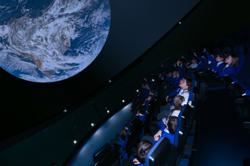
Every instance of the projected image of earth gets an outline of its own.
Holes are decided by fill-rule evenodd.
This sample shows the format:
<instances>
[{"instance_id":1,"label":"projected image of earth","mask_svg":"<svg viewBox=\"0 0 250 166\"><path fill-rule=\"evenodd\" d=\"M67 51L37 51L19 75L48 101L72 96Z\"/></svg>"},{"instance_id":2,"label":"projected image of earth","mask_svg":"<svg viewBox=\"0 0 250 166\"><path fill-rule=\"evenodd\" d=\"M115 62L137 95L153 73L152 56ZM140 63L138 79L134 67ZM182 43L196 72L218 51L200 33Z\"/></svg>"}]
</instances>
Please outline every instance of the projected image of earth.
<instances>
[{"instance_id":1,"label":"projected image of earth","mask_svg":"<svg viewBox=\"0 0 250 166\"><path fill-rule=\"evenodd\" d=\"M108 0L0 0L0 66L9 73L21 79L34 82L52 82L64 80L75 75L85 69L98 55L102 49L106 41L109 32L111 17L109 4Z\"/></svg>"}]
</instances>

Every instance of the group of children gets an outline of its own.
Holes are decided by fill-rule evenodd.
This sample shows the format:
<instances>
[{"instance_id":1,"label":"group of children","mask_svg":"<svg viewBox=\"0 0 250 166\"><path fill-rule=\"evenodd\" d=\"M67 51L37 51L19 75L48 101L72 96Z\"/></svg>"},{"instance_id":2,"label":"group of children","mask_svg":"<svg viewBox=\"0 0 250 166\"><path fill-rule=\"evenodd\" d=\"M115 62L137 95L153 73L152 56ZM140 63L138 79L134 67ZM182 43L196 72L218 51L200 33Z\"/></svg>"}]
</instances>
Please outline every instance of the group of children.
<instances>
[{"instance_id":1,"label":"group of children","mask_svg":"<svg viewBox=\"0 0 250 166\"><path fill-rule=\"evenodd\" d=\"M175 138L181 112L186 106L193 107L193 101L194 95L193 91L195 84L194 74L195 75L206 73L214 75L218 78L229 78L232 84L237 84L241 86L244 92L244 95L250 95L250 76L248 71L250 64L250 49L245 48L242 46L236 45L238 46L227 47L212 49L199 49L192 51L191 56L185 58L183 57L177 60L170 69L164 68L164 64L160 66L164 69L164 71L149 79L145 79L134 102L134 109L136 112L136 117L131 123L136 123L140 124L135 132L138 135L137 140L133 138L130 138L135 125L131 124L126 127L126 134L123 134L123 141L121 154L121 159L126 159L130 165L138 165L143 166L145 158L150 150L161 137L167 138L171 144L176 146ZM131 144L131 139L134 140L134 144Z\"/></svg>"}]
</instances>

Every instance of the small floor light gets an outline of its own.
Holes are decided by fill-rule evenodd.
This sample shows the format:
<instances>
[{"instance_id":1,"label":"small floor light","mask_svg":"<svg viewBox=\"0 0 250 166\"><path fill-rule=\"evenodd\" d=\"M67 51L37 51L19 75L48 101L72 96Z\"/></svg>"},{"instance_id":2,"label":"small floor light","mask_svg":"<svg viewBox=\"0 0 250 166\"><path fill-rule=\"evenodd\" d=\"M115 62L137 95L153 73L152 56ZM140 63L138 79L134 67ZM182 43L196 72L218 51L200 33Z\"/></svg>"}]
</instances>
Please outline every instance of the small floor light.
<instances>
[{"instance_id":1,"label":"small floor light","mask_svg":"<svg viewBox=\"0 0 250 166\"><path fill-rule=\"evenodd\" d=\"M77 140L73 140L73 144L77 144L78 141Z\"/></svg>"}]
</instances>

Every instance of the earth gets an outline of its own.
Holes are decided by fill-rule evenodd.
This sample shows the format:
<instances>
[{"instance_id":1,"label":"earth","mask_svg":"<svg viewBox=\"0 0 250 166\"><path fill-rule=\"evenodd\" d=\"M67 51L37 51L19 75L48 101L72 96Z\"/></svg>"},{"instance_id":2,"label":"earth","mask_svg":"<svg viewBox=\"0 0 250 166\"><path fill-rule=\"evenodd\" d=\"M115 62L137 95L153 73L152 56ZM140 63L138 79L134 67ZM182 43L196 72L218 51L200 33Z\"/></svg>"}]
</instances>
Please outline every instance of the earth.
<instances>
[{"instance_id":1,"label":"earth","mask_svg":"<svg viewBox=\"0 0 250 166\"><path fill-rule=\"evenodd\" d=\"M110 27L111 16L109 0L24 0L0 0L0 67L14 76L27 81L43 83L61 81L73 76L84 70L89 65L94 61L101 51L107 39Z\"/></svg>"}]
</instances>

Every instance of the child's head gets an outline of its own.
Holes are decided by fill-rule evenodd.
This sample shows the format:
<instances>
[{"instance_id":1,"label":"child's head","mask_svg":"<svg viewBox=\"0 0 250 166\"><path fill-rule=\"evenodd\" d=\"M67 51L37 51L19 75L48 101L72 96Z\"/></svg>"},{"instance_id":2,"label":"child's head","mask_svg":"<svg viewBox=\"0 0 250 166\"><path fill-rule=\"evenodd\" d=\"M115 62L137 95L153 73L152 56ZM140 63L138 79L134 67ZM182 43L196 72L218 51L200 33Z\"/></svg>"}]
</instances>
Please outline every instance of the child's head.
<instances>
[{"instance_id":1,"label":"child's head","mask_svg":"<svg viewBox=\"0 0 250 166\"><path fill-rule=\"evenodd\" d=\"M225 63L229 65L237 65L237 64L239 60L239 59L236 54L232 53L230 54L228 54L225 60Z\"/></svg>"},{"instance_id":2,"label":"child's head","mask_svg":"<svg viewBox=\"0 0 250 166\"><path fill-rule=\"evenodd\" d=\"M192 58L191 63L193 64L197 64L197 60L194 58Z\"/></svg>"},{"instance_id":3,"label":"child's head","mask_svg":"<svg viewBox=\"0 0 250 166\"><path fill-rule=\"evenodd\" d=\"M216 56L216 61L219 62L223 62L224 61L224 57L222 53L218 53Z\"/></svg>"},{"instance_id":4,"label":"child's head","mask_svg":"<svg viewBox=\"0 0 250 166\"><path fill-rule=\"evenodd\" d=\"M192 84L191 80L188 78L182 78L184 79L180 80L179 87L182 89L186 90L190 88Z\"/></svg>"},{"instance_id":5,"label":"child's head","mask_svg":"<svg viewBox=\"0 0 250 166\"><path fill-rule=\"evenodd\" d=\"M138 160L142 163L144 163L144 161L146 157L152 146L152 145L153 144L148 141L143 140L143 141L140 142L137 147L137 152Z\"/></svg>"},{"instance_id":6,"label":"child's head","mask_svg":"<svg viewBox=\"0 0 250 166\"><path fill-rule=\"evenodd\" d=\"M178 71L176 70L174 70L172 74L174 78L181 76L180 75Z\"/></svg>"},{"instance_id":7,"label":"child's head","mask_svg":"<svg viewBox=\"0 0 250 166\"><path fill-rule=\"evenodd\" d=\"M178 121L178 118L174 116L170 116L169 119L167 126L168 127L168 131L172 134L174 134L176 130Z\"/></svg>"},{"instance_id":8,"label":"child's head","mask_svg":"<svg viewBox=\"0 0 250 166\"><path fill-rule=\"evenodd\" d=\"M183 96L178 95L174 97L173 102L174 106L178 108L177 109L181 107L182 102L185 100Z\"/></svg>"}]
</instances>

